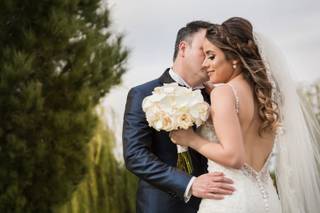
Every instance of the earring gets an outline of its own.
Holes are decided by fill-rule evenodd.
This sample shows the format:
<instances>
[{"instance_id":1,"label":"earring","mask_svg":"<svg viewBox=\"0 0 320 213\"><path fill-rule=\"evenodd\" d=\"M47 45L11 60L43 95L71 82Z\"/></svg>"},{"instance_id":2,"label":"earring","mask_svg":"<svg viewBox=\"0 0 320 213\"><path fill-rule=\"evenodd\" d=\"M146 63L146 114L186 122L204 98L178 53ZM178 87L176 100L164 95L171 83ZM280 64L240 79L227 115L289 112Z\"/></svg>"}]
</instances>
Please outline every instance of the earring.
<instances>
[{"instance_id":1,"label":"earring","mask_svg":"<svg viewBox=\"0 0 320 213\"><path fill-rule=\"evenodd\" d=\"M234 70L237 68L237 61L233 61L233 65L232 66Z\"/></svg>"},{"instance_id":2,"label":"earring","mask_svg":"<svg viewBox=\"0 0 320 213\"><path fill-rule=\"evenodd\" d=\"M234 65L232 66L234 70L237 68L236 64L232 64Z\"/></svg>"}]
</instances>

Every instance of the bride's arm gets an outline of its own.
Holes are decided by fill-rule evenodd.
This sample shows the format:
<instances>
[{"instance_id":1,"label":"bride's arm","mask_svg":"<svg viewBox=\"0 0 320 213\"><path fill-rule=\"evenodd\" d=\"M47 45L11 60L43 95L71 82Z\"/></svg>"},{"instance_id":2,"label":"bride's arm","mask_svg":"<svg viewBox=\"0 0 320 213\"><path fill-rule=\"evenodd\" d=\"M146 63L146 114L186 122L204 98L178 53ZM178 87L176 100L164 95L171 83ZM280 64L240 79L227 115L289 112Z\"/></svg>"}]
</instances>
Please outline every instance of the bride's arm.
<instances>
[{"instance_id":1,"label":"bride's arm","mask_svg":"<svg viewBox=\"0 0 320 213\"><path fill-rule=\"evenodd\" d=\"M207 140L192 131L192 129L186 130L178 130L172 134L173 139L179 144L188 146L194 149L209 159L223 165L235 168L241 168L245 160L245 154L243 141L243 137L239 120L235 107L235 97L230 87L226 85L224 86L220 86L214 89L211 94L211 113L216 133L220 143L214 143Z\"/></svg>"}]
</instances>

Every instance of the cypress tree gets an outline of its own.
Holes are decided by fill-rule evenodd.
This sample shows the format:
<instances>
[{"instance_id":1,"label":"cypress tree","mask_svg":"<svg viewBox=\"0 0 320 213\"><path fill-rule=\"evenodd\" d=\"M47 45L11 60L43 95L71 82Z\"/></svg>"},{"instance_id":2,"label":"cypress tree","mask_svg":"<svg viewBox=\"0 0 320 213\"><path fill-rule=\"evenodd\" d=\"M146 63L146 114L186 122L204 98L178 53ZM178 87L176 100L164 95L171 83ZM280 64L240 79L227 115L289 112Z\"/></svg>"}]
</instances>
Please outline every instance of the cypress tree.
<instances>
[{"instance_id":1,"label":"cypress tree","mask_svg":"<svg viewBox=\"0 0 320 213\"><path fill-rule=\"evenodd\" d=\"M121 77L125 70L125 65L128 52L122 46L122 37L113 34L110 30L109 11L100 9L100 0L0 0L0 140L0 212L52 212L54 207L61 205L69 199L79 183L84 177L88 169L88 142L92 138L94 130L97 124L97 117L94 108L113 85L120 83Z\"/></svg>"}]
</instances>

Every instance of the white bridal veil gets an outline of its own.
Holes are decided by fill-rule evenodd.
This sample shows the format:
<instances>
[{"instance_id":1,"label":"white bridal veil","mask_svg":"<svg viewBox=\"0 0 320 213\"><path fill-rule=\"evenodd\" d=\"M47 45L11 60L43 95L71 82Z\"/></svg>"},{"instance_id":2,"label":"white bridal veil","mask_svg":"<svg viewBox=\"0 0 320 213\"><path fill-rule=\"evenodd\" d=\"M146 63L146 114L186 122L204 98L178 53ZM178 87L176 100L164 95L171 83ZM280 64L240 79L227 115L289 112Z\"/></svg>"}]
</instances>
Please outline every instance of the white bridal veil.
<instances>
[{"instance_id":1,"label":"white bridal veil","mask_svg":"<svg viewBox=\"0 0 320 213\"><path fill-rule=\"evenodd\" d=\"M283 213L313 213L320 212L320 126L318 122L315 118L302 95L300 95L290 73L290 68L280 50L269 40L261 34L255 34L255 40L258 46L260 53L267 68L269 79L273 85L273 99L279 104L282 126L279 130L276 139L276 174L277 186L282 206Z\"/></svg>"}]
</instances>

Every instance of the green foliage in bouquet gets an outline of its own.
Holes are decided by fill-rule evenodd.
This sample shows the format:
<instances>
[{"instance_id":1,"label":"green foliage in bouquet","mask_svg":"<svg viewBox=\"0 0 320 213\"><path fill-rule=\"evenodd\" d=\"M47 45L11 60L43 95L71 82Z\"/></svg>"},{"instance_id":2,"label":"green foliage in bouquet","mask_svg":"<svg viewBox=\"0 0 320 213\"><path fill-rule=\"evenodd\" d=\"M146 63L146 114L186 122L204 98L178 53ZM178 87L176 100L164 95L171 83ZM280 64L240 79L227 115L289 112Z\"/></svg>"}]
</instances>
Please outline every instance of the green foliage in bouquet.
<instances>
[{"instance_id":1,"label":"green foliage in bouquet","mask_svg":"<svg viewBox=\"0 0 320 213\"><path fill-rule=\"evenodd\" d=\"M71 201L55 212L58 213L85 213L89 212L100 213L131 213L135 212L135 204L137 184L137 179L134 175L127 171L125 167L116 160L112 152L113 146L115 140L111 131L107 129L102 122L96 128L93 139L89 142L89 157L90 161L89 166L89 173L76 190L73 195Z\"/></svg>"},{"instance_id":2,"label":"green foliage in bouquet","mask_svg":"<svg viewBox=\"0 0 320 213\"><path fill-rule=\"evenodd\" d=\"M109 30L109 14L107 10L100 10L100 0L47 0L43 1L33 0L0 0L0 9L0 132L0 212L52 212L53 207L59 206L67 201L84 177L88 169L88 143L92 137L97 123L97 118L94 108L114 84L118 84L122 75L125 71L125 64L128 52L122 48L121 36L113 36Z\"/></svg>"}]
</instances>

